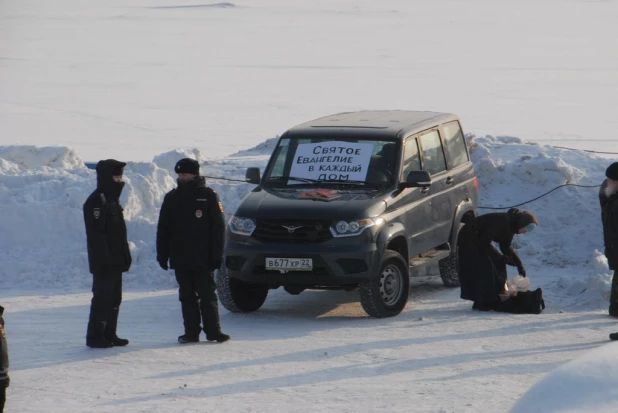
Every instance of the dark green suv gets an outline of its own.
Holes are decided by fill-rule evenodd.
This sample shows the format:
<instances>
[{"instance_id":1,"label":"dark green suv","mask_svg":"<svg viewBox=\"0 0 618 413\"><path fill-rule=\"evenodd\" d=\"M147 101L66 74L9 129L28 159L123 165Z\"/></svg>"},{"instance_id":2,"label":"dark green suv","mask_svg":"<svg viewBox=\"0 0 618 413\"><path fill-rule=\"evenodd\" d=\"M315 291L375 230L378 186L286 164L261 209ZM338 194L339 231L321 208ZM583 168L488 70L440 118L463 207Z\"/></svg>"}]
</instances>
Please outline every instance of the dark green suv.
<instances>
[{"instance_id":1,"label":"dark green suv","mask_svg":"<svg viewBox=\"0 0 618 413\"><path fill-rule=\"evenodd\" d=\"M241 203L228 225L224 265L218 275L218 292L222 304L231 312L252 312L262 307L270 289L281 287L293 295L307 289L358 289L361 304L366 312L373 317L395 316L405 308L409 293L409 277L435 267L447 286L458 286L456 242L460 225L477 213L478 185L458 117L452 114L414 111L363 111L329 116L296 126L282 134L262 177L258 168L247 169L247 181L258 185Z\"/></svg>"}]
</instances>

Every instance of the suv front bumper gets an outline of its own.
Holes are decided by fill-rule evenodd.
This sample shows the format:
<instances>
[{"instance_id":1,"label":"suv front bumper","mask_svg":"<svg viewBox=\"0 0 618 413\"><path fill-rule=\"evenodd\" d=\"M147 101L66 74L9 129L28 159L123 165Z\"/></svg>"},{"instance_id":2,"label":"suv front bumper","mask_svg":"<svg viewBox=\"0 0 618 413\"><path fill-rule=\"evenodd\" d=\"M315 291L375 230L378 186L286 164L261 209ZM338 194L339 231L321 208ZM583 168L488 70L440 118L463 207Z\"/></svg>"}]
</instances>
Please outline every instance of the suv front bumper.
<instances>
[{"instance_id":1,"label":"suv front bumper","mask_svg":"<svg viewBox=\"0 0 618 413\"><path fill-rule=\"evenodd\" d=\"M318 244L297 244L291 245L228 241L225 250L225 266L229 277L247 282L274 285L333 286L352 285L376 277L378 273L385 247L384 244L368 243L329 242ZM311 258L313 262L313 271L294 271L282 272L278 270L265 270L265 261L267 257L278 258Z\"/></svg>"}]
</instances>

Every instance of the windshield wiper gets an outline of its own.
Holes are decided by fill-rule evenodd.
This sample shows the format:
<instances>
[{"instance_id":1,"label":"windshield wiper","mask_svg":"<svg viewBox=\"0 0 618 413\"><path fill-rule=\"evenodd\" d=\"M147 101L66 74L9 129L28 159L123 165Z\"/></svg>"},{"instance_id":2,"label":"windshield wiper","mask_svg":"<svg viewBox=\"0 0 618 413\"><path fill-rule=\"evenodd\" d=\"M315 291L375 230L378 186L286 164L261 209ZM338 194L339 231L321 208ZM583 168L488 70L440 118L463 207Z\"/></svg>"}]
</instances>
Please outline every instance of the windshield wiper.
<instances>
[{"instance_id":1,"label":"windshield wiper","mask_svg":"<svg viewBox=\"0 0 618 413\"><path fill-rule=\"evenodd\" d=\"M356 180L322 180L324 181L320 181L320 182L328 184L347 184L357 186L364 186L379 187L379 184L372 182Z\"/></svg>"},{"instance_id":2,"label":"windshield wiper","mask_svg":"<svg viewBox=\"0 0 618 413\"><path fill-rule=\"evenodd\" d=\"M307 178L298 177L286 176L280 176L278 177L272 177L267 180L272 181L289 181L289 180L301 182L306 183L311 183L311 184L315 183L319 183L324 182L319 180Z\"/></svg>"},{"instance_id":3,"label":"windshield wiper","mask_svg":"<svg viewBox=\"0 0 618 413\"><path fill-rule=\"evenodd\" d=\"M343 185L364 186L368 186L372 188L379 188L381 185L378 183L356 180L319 180L308 178L288 176L281 176L277 177L272 177L267 180L270 181L295 181L308 184L332 184Z\"/></svg>"}]
</instances>

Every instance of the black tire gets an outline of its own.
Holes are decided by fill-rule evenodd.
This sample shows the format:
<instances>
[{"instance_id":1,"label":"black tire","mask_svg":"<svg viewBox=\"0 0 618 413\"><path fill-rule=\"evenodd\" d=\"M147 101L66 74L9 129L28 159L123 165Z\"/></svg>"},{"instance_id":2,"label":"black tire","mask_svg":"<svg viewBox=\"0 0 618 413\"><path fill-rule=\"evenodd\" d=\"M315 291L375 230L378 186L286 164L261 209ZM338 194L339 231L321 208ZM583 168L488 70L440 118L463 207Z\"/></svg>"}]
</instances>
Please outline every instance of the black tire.
<instances>
[{"instance_id":1,"label":"black tire","mask_svg":"<svg viewBox=\"0 0 618 413\"><path fill-rule=\"evenodd\" d=\"M403 258L399 253L391 250L387 250L384 255L380 269L379 276L374 279L359 284L359 296L361 304L366 313L371 316L377 318L383 318L397 316L405 307L408 299L410 282L409 271Z\"/></svg>"},{"instance_id":2,"label":"black tire","mask_svg":"<svg viewBox=\"0 0 618 413\"><path fill-rule=\"evenodd\" d=\"M439 261L439 267L440 275L444 285L448 287L460 287L460 282L458 276L458 256L457 245L456 242L452 249L450 255L446 258ZM460 231L464 224L459 223L457 227L457 233L454 240L458 240L459 231Z\"/></svg>"},{"instance_id":3,"label":"black tire","mask_svg":"<svg viewBox=\"0 0 618 413\"><path fill-rule=\"evenodd\" d=\"M224 307L230 312L239 313L253 312L259 309L265 302L268 292L268 287L264 285L247 283L241 280L233 279L228 277L226 269L224 267L218 271L217 278L217 291L219 299Z\"/></svg>"}]
</instances>

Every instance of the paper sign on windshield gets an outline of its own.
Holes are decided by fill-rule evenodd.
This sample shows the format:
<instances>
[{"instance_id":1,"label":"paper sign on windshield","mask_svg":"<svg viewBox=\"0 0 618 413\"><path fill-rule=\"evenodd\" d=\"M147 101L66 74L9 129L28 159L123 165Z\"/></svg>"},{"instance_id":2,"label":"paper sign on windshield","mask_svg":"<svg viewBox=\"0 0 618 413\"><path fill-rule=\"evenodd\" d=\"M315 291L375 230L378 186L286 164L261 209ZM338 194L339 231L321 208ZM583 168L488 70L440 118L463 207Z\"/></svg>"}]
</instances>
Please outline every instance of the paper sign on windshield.
<instances>
[{"instance_id":1,"label":"paper sign on windshield","mask_svg":"<svg viewBox=\"0 0 618 413\"><path fill-rule=\"evenodd\" d=\"M352 180L365 181L374 146L372 143L360 143L336 141L316 143L299 144L295 154L290 176L319 180ZM290 179L289 184L302 183Z\"/></svg>"}]
</instances>

